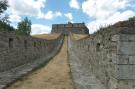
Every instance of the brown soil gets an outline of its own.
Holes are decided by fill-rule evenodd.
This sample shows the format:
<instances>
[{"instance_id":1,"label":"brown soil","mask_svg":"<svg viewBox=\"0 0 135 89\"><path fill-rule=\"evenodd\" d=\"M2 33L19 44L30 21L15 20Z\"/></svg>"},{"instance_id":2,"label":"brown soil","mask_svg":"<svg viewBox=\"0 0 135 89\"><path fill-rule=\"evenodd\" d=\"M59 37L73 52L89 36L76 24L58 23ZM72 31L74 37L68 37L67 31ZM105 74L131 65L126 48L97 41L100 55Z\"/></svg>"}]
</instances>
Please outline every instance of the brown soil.
<instances>
[{"instance_id":1,"label":"brown soil","mask_svg":"<svg viewBox=\"0 0 135 89\"><path fill-rule=\"evenodd\" d=\"M27 76L18 81L10 86L8 89L74 89L73 83L71 78L70 75L70 71L67 56L67 38L65 38L65 41L60 52L60 53L53 58L47 65L40 69L39 69L31 74L30 74Z\"/></svg>"}]
</instances>

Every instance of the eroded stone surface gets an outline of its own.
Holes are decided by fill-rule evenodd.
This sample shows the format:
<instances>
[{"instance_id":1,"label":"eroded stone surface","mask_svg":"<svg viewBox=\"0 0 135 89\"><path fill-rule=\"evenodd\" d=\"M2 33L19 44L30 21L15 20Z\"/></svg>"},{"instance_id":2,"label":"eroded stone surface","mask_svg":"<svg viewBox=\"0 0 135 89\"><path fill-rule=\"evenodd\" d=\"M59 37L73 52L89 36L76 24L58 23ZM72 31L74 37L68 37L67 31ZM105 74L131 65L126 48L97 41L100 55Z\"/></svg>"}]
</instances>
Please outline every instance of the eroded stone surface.
<instances>
[{"instance_id":1,"label":"eroded stone surface","mask_svg":"<svg viewBox=\"0 0 135 89\"><path fill-rule=\"evenodd\" d=\"M82 60L82 61L84 60L80 59L79 58L76 54L75 56L75 51L74 53L73 48L70 47L72 47L69 43L69 57L70 67L72 75L73 80L75 84L76 89L105 89L101 83L94 75L90 70L91 69L87 69L88 65L87 68L85 65L87 64L84 64L80 61Z\"/></svg>"}]
</instances>

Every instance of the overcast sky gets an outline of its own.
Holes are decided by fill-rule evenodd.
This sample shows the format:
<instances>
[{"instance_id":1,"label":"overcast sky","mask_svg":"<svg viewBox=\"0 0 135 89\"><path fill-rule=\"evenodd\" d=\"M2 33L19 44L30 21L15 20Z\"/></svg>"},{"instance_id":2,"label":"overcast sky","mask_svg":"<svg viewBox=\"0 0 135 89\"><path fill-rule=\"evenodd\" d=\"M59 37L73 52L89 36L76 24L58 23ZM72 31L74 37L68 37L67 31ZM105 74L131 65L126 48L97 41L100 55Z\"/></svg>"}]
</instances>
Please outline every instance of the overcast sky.
<instances>
[{"instance_id":1,"label":"overcast sky","mask_svg":"<svg viewBox=\"0 0 135 89\"><path fill-rule=\"evenodd\" d=\"M17 23L23 19L27 16L32 22L32 33L30 34L37 34L48 33L52 30L51 29L52 24L66 23L69 21L77 23L80 22L85 22L89 29L89 32L92 33L97 30L100 26L104 26L108 24L112 24L117 22L120 21L126 20L130 17L131 17L135 16L135 0L8 0L10 7L6 12L9 15L11 23L14 27L16 27Z\"/></svg>"}]
</instances>

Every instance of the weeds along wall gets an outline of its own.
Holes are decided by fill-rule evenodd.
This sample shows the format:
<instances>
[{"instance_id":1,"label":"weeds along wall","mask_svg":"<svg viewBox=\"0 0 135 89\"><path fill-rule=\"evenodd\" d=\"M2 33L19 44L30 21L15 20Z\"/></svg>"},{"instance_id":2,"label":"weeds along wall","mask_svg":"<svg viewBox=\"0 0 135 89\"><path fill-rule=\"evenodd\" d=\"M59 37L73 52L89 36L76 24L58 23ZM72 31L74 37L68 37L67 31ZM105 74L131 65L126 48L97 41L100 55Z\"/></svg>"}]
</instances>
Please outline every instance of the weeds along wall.
<instances>
[{"instance_id":1,"label":"weeds along wall","mask_svg":"<svg viewBox=\"0 0 135 89\"><path fill-rule=\"evenodd\" d=\"M48 40L35 38L28 36L18 36L14 34L16 33L10 32L0 32L0 72L6 71L11 69L14 68L19 67L17 66L23 65L27 63L32 62L35 60L39 60L40 58L44 57L45 60L47 60L46 58L49 56L54 56L60 48L62 44L63 40L64 37L61 35L57 38L52 40Z\"/></svg>"},{"instance_id":2,"label":"weeds along wall","mask_svg":"<svg viewBox=\"0 0 135 89\"><path fill-rule=\"evenodd\" d=\"M87 76L92 77L90 76L94 75L95 79L99 80L101 85L99 89L135 89L135 80L134 82L135 75L134 77L135 73L134 62L135 58L134 53L135 55L135 33L134 28L121 27L117 28L108 27L108 28L101 29L101 30L96 33L92 35L87 38L80 40L75 41L77 40L72 39L72 35L70 35L68 43L69 45L69 55L71 70L74 80L76 87L79 86L83 86L76 89L87 89L88 82L85 84L83 84L77 80L75 80L74 73L75 75L74 71L78 71L76 70L77 68L76 67L78 67L79 71L83 71L85 73L81 73L81 75L86 77ZM130 62L131 63L128 62L131 58L132 63ZM75 67L74 67L76 62L78 65ZM99 86L98 81L96 86Z\"/></svg>"}]
</instances>

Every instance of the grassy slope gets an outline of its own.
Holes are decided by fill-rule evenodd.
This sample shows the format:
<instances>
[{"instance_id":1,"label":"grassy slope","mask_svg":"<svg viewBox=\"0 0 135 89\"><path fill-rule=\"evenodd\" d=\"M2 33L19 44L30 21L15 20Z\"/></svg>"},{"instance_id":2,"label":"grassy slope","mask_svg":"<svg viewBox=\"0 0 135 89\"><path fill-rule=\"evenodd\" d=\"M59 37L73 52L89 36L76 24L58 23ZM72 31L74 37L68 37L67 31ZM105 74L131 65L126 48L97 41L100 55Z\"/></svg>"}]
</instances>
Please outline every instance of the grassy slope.
<instances>
[{"instance_id":1,"label":"grassy slope","mask_svg":"<svg viewBox=\"0 0 135 89\"><path fill-rule=\"evenodd\" d=\"M32 35L32 37L38 38L50 40L55 39L61 34L40 34L38 35Z\"/></svg>"},{"instance_id":2,"label":"grassy slope","mask_svg":"<svg viewBox=\"0 0 135 89\"><path fill-rule=\"evenodd\" d=\"M80 34L73 34L72 36L74 40L78 40L88 37L90 35Z\"/></svg>"}]
</instances>

